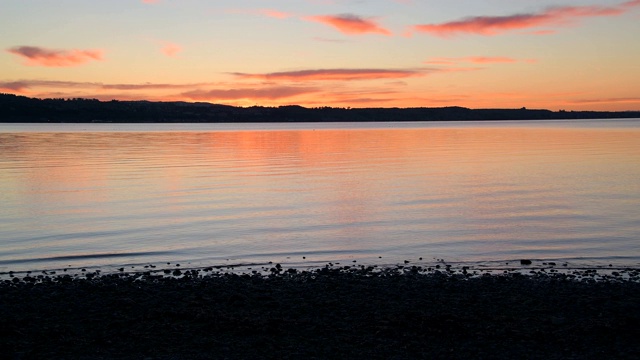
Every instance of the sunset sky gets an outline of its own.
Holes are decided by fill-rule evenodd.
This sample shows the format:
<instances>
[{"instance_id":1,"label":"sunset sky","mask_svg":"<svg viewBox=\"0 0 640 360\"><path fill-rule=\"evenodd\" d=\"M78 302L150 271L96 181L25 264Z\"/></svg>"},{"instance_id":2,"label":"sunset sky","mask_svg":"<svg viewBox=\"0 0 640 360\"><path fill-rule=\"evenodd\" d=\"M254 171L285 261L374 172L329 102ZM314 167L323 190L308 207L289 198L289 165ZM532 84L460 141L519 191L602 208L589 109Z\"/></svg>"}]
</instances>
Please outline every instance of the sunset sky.
<instances>
[{"instance_id":1,"label":"sunset sky","mask_svg":"<svg viewBox=\"0 0 640 360\"><path fill-rule=\"evenodd\" d=\"M57 0L0 0L0 92L43 98L94 98L101 99L206 102L245 106L273 106L295 104L306 106L365 107L433 107L448 106L518 108L523 107L574 110L640 110L640 0L232 0Z\"/></svg>"}]
</instances>

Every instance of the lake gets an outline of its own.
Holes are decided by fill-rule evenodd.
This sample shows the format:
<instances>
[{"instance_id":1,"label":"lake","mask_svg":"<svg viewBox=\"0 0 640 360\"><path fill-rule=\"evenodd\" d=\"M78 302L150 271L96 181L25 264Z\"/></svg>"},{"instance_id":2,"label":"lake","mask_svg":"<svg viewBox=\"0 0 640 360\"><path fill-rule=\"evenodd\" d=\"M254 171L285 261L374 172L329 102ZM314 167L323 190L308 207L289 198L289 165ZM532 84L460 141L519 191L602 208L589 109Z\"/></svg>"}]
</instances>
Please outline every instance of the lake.
<instances>
[{"instance_id":1,"label":"lake","mask_svg":"<svg viewBox=\"0 0 640 360\"><path fill-rule=\"evenodd\" d=\"M298 268L322 266L327 263L392 265L407 262L428 264L440 261L490 267L526 259L559 262L573 266L640 266L640 119L627 120L371 123L223 124L0 124L0 272L90 268L109 272L122 266L137 269L150 264L180 263L184 267L243 265L260 267L271 262Z\"/></svg>"}]
</instances>

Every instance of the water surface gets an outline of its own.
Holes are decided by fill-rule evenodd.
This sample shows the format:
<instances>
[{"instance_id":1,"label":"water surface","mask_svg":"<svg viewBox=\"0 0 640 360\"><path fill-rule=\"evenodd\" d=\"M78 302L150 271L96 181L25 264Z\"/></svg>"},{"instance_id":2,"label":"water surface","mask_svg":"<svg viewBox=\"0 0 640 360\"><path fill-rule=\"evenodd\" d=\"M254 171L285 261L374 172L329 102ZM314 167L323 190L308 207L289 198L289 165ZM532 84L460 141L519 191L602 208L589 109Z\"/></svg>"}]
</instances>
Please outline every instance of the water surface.
<instances>
[{"instance_id":1,"label":"water surface","mask_svg":"<svg viewBox=\"0 0 640 360\"><path fill-rule=\"evenodd\" d=\"M93 267L105 269L171 262L194 266L279 262L291 266L314 266L328 262L389 264L437 260L491 265L524 258L567 262L574 266L593 265L640 266L640 120L633 120L590 121L319 124L122 124L0 124L0 271Z\"/></svg>"}]
</instances>

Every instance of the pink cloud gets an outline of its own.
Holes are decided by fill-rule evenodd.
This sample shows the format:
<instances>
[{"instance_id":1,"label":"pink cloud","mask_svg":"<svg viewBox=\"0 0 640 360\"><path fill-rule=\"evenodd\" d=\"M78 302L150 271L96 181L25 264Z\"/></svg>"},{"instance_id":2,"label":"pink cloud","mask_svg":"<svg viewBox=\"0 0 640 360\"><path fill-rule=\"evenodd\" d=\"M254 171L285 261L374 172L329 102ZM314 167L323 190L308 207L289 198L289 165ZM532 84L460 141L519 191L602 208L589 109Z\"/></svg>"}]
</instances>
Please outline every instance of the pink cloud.
<instances>
[{"instance_id":1,"label":"pink cloud","mask_svg":"<svg viewBox=\"0 0 640 360\"><path fill-rule=\"evenodd\" d=\"M434 65L455 65L457 62L455 58L433 58L429 60L424 62L425 64Z\"/></svg>"},{"instance_id":2,"label":"pink cloud","mask_svg":"<svg viewBox=\"0 0 640 360\"><path fill-rule=\"evenodd\" d=\"M479 56L476 56L472 57L464 58L469 62L478 64L495 63L512 63L517 62L517 60L507 57L491 57Z\"/></svg>"},{"instance_id":3,"label":"pink cloud","mask_svg":"<svg viewBox=\"0 0 640 360\"><path fill-rule=\"evenodd\" d=\"M182 47L179 45L174 43L168 42L160 42L164 45L163 46L161 50L165 55L171 57L175 57L178 53L182 51Z\"/></svg>"},{"instance_id":4,"label":"pink cloud","mask_svg":"<svg viewBox=\"0 0 640 360\"><path fill-rule=\"evenodd\" d=\"M155 4L160 2L160 0L142 0L142 3L149 4Z\"/></svg>"},{"instance_id":5,"label":"pink cloud","mask_svg":"<svg viewBox=\"0 0 640 360\"><path fill-rule=\"evenodd\" d=\"M22 81L14 81L10 82L0 82L0 90L4 91L19 92L19 93L23 92L29 88L28 84Z\"/></svg>"},{"instance_id":6,"label":"pink cloud","mask_svg":"<svg viewBox=\"0 0 640 360\"><path fill-rule=\"evenodd\" d=\"M176 57L183 49L181 45L169 41L161 40L153 38L144 38L144 40L154 44L160 47L160 51L165 55L169 57Z\"/></svg>"},{"instance_id":7,"label":"pink cloud","mask_svg":"<svg viewBox=\"0 0 640 360\"><path fill-rule=\"evenodd\" d=\"M612 103L620 103L624 104L629 103L635 103L640 104L640 97L628 97L626 98L612 98L590 99L584 99L569 101L566 103L573 104L599 104L603 103L607 104Z\"/></svg>"},{"instance_id":8,"label":"pink cloud","mask_svg":"<svg viewBox=\"0 0 640 360\"><path fill-rule=\"evenodd\" d=\"M392 35L392 32L382 27L372 20L363 18L350 14L345 14L343 15L310 16L304 18L305 20L317 22L334 27L339 31L345 34L352 35L358 35L370 33L375 33L385 35Z\"/></svg>"},{"instance_id":9,"label":"pink cloud","mask_svg":"<svg viewBox=\"0 0 640 360\"><path fill-rule=\"evenodd\" d=\"M291 97L299 95L317 92L318 90L314 88L292 87L283 86L279 87L275 87L255 89L253 88L247 89L207 90L195 90L182 93L181 95L193 100L234 100L245 99L268 100L273 100Z\"/></svg>"},{"instance_id":10,"label":"pink cloud","mask_svg":"<svg viewBox=\"0 0 640 360\"><path fill-rule=\"evenodd\" d=\"M527 13L502 16L485 16L471 17L445 23L418 25L411 27L415 31L442 37L447 37L462 34L473 34L489 36L505 33L509 31L547 26L559 26L574 23L578 18L613 16L618 16L640 5L640 0L633 0L614 6L575 6L551 7L537 13Z\"/></svg>"},{"instance_id":11,"label":"pink cloud","mask_svg":"<svg viewBox=\"0 0 640 360\"><path fill-rule=\"evenodd\" d=\"M546 30L537 30L532 32L532 34L537 35L549 35L554 34L557 32L554 30L544 29Z\"/></svg>"},{"instance_id":12,"label":"pink cloud","mask_svg":"<svg viewBox=\"0 0 640 360\"><path fill-rule=\"evenodd\" d=\"M228 9L224 12L232 14L241 14L259 16L264 16L272 18L280 19L284 19L296 16L294 14L290 13L272 9Z\"/></svg>"},{"instance_id":13,"label":"pink cloud","mask_svg":"<svg viewBox=\"0 0 640 360\"><path fill-rule=\"evenodd\" d=\"M239 84L219 83L188 83L182 84L160 83L124 84L111 84L84 82L39 80L20 80L0 82L0 91L39 97L61 97L65 98L80 97L103 99L124 99L170 100L219 101L234 101L238 100L259 101L274 101L312 93L321 92L320 88L304 86L259 86L246 88Z\"/></svg>"},{"instance_id":14,"label":"pink cloud","mask_svg":"<svg viewBox=\"0 0 640 360\"><path fill-rule=\"evenodd\" d=\"M27 46L20 46L7 49L8 52L21 57L25 59L25 65L32 66L59 67L65 67L81 65L91 61L99 61L103 59L103 52L100 50L79 50L75 49L69 50L58 50L46 49L41 47Z\"/></svg>"},{"instance_id":15,"label":"pink cloud","mask_svg":"<svg viewBox=\"0 0 640 360\"><path fill-rule=\"evenodd\" d=\"M384 79L393 79L424 76L424 71L419 70L373 69L313 69L309 70L305 70L259 74L233 73L239 77L249 79L273 80L288 81L342 81L361 80Z\"/></svg>"},{"instance_id":16,"label":"pink cloud","mask_svg":"<svg viewBox=\"0 0 640 360\"><path fill-rule=\"evenodd\" d=\"M66 81L44 80L21 80L17 81L0 82L0 89L16 91L23 91L38 88L76 89L113 90L135 91L140 90L177 90L192 89L207 86L216 86L216 83L191 83L181 84L159 83L125 84L107 84L96 82L82 82Z\"/></svg>"},{"instance_id":17,"label":"pink cloud","mask_svg":"<svg viewBox=\"0 0 640 360\"><path fill-rule=\"evenodd\" d=\"M476 56L470 56L472 57L450 58L434 58L429 60L425 62L426 64L437 65L452 65L460 62L464 62L478 64L503 63L513 63L521 61L509 57L505 57L497 56L499 57ZM532 62L534 60L525 60L528 62Z\"/></svg>"},{"instance_id":18,"label":"pink cloud","mask_svg":"<svg viewBox=\"0 0 640 360\"><path fill-rule=\"evenodd\" d=\"M285 19L293 16L292 14L285 12L269 9L261 9L263 10L259 10L259 13L265 16L280 19Z\"/></svg>"},{"instance_id":19,"label":"pink cloud","mask_svg":"<svg viewBox=\"0 0 640 360\"><path fill-rule=\"evenodd\" d=\"M104 89L117 90L155 90L178 89L193 88L197 86L208 85L204 83L196 84L161 84L146 83L144 84L101 84L100 88Z\"/></svg>"}]
</instances>

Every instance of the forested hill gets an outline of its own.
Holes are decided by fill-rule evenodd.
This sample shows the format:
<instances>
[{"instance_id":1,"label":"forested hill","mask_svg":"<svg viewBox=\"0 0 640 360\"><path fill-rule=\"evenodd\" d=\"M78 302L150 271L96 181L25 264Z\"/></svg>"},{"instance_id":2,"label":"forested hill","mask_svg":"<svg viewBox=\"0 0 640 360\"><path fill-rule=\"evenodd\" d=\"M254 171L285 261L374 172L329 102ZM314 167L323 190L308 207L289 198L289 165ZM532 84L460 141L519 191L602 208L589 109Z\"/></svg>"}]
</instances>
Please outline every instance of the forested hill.
<instances>
[{"instance_id":1,"label":"forested hill","mask_svg":"<svg viewBox=\"0 0 640 360\"><path fill-rule=\"evenodd\" d=\"M256 106L247 108L205 103L132 101L101 101L93 99L38 99L8 94L0 94L0 122L65 122L69 123L100 122L279 122L342 122L381 121L444 121L467 120L510 120L640 118L640 111L616 112L584 111L561 111L518 109L472 109L460 107L422 108L306 108L299 106L261 107Z\"/></svg>"}]
</instances>

